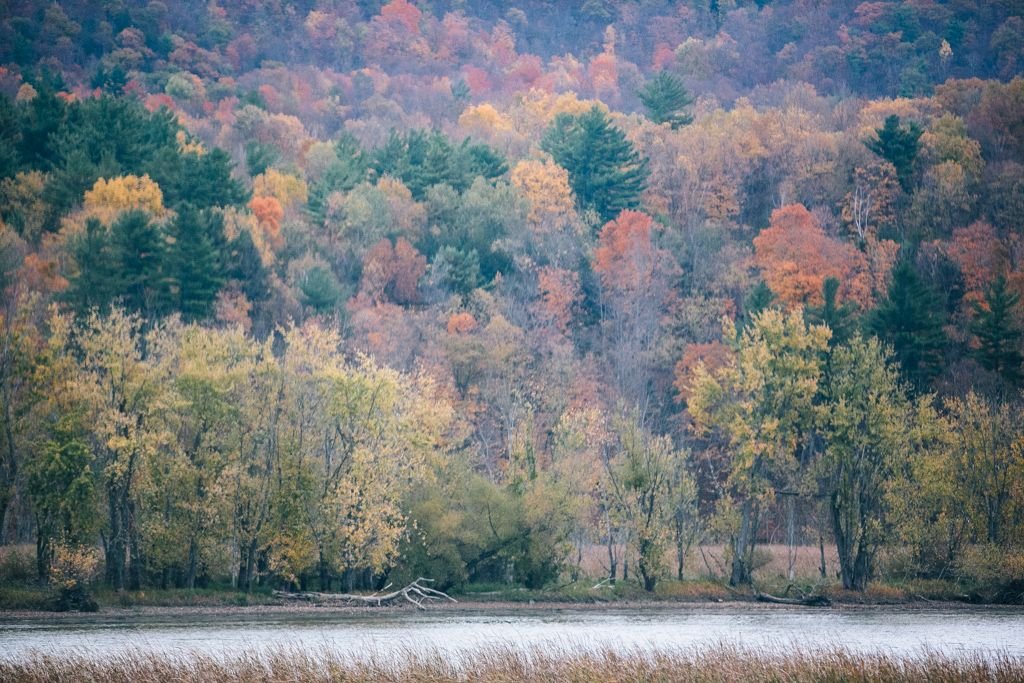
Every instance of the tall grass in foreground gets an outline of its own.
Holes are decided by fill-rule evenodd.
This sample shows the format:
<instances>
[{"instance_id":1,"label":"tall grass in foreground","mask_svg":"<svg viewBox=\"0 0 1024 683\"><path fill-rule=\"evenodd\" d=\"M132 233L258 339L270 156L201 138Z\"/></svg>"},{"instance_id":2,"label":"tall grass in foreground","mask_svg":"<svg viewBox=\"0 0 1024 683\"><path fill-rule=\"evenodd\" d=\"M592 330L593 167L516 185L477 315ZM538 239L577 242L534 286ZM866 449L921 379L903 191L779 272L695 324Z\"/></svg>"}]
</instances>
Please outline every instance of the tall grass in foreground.
<instances>
[{"instance_id":1,"label":"tall grass in foreground","mask_svg":"<svg viewBox=\"0 0 1024 683\"><path fill-rule=\"evenodd\" d=\"M510 646L492 646L456 655L434 651L409 650L399 653L352 656L285 649L220 658L207 655L166 655L132 652L97 661L81 654L66 656L39 655L23 663L0 662L0 680L14 683L100 681L111 683L144 683L152 681L199 681L215 683L284 682L407 682L484 681L502 683L566 681L581 683L615 683L631 681L807 681L856 681L865 682L912 681L999 683L1024 680L1024 660L1007 657L953 656L927 652L913 658L888 655L859 655L837 650L777 654L759 650L718 646L699 650L613 652L609 650L588 653L544 647L522 649Z\"/></svg>"}]
</instances>

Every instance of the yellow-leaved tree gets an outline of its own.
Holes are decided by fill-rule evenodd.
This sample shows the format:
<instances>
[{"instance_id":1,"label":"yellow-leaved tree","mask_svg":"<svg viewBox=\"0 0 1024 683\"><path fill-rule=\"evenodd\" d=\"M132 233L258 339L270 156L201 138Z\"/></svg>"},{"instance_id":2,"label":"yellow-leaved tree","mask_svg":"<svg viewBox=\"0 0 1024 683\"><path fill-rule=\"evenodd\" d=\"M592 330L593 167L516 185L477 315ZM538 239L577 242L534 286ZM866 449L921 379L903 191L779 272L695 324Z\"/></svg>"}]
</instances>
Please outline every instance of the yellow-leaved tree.
<instances>
[{"instance_id":1,"label":"yellow-leaved tree","mask_svg":"<svg viewBox=\"0 0 1024 683\"><path fill-rule=\"evenodd\" d=\"M723 367L711 372L701 365L695 370L687 406L698 431L718 430L731 445L733 453L728 482L728 500L723 502L724 517L729 530L732 559L730 584L750 584L754 550L763 513L778 491L795 492L801 476L802 461L800 455L814 426L814 401L822 371L822 357L828 346L831 331L823 325L806 325L801 308L785 313L771 308L757 314L742 332L728 318L723 324L723 338L735 353Z\"/></svg>"}]
</instances>

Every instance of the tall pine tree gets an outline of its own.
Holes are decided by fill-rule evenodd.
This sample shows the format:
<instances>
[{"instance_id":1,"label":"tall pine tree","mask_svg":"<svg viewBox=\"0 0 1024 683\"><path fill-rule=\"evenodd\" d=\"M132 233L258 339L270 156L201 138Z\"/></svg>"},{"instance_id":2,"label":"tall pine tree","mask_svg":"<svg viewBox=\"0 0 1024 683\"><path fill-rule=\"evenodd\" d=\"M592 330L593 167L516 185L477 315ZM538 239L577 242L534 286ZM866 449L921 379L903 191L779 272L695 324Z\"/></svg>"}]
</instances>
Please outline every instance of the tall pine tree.
<instances>
[{"instance_id":1,"label":"tall pine tree","mask_svg":"<svg viewBox=\"0 0 1024 683\"><path fill-rule=\"evenodd\" d=\"M693 103L693 99L686 90L679 78L666 71L660 71L656 77L648 82L638 93L640 99L647 111L648 118L656 124L669 123L673 130L693 122L693 117L683 110Z\"/></svg>"},{"instance_id":2,"label":"tall pine tree","mask_svg":"<svg viewBox=\"0 0 1024 683\"><path fill-rule=\"evenodd\" d=\"M223 223L220 215L209 210L201 211L189 206L181 209L171 228L165 263L165 268L171 306L180 312L186 321L200 320L209 314L218 291L224 281L223 272Z\"/></svg>"},{"instance_id":3,"label":"tall pine tree","mask_svg":"<svg viewBox=\"0 0 1024 683\"><path fill-rule=\"evenodd\" d=\"M119 273L112 252L108 228L94 218L87 220L84 232L74 237L70 244L70 251L76 270L69 278L69 286L62 294L62 299L69 304L78 315L84 315L94 308L104 312L115 296L120 293Z\"/></svg>"},{"instance_id":4,"label":"tall pine tree","mask_svg":"<svg viewBox=\"0 0 1024 683\"><path fill-rule=\"evenodd\" d=\"M619 128L615 127L606 113L596 105L588 111L577 116L560 114L544 136L541 145L542 149L551 154L556 162L568 171L570 182L580 208L595 210L602 223L614 219L622 210L637 207L648 176L648 161L640 156Z\"/></svg>"},{"instance_id":5,"label":"tall pine tree","mask_svg":"<svg viewBox=\"0 0 1024 683\"><path fill-rule=\"evenodd\" d=\"M881 303L873 312L868 321L868 330L890 345L905 377L918 392L926 392L931 382L941 371L943 350L947 341L943 328L944 314L940 299L920 278L910 263L903 261L894 270L887 300Z\"/></svg>"},{"instance_id":6,"label":"tall pine tree","mask_svg":"<svg viewBox=\"0 0 1024 683\"><path fill-rule=\"evenodd\" d=\"M898 180L903 190L909 193L911 189L914 163L918 154L919 140L923 132L920 126L915 122L910 122L905 126L901 125L900 116L892 115L887 117L882 128L876 130L876 138L865 140L864 144L873 152L893 164L896 170Z\"/></svg>"},{"instance_id":7,"label":"tall pine tree","mask_svg":"<svg viewBox=\"0 0 1024 683\"><path fill-rule=\"evenodd\" d=\"M162 272L165 253L164 239L158 226L150 221L148 214L140 210L124 212L113 224L110 230L110 250L117 282L116 292L120 295L124 308L149 316L160 313L166 301L166 294Z\"/></svg>"},{"instance_id":8,"label":"tall pine tree","mask_svg":"<svg viewBox=\"0 0 1024 683\"><path fill-rule=\"evenodd\" d=\"M971 331L977 337L978 345L974 352L974 356L983 367L995 373L1011 385L1017 385L1022 378L1021 367L1023 360L1020 345L1022 334L1015 317L1015 310L1020 299L1019 294L1008 290L1005 277L1001 275L986 288L984 304L974 303L975 318L971 325Z\"/></svg>"},{"instance_id":9,"label":"tall pine tree","mask_svg":"<svg viewBox=\"0 0 1024 683\"><path fill-rule=\"evenodd\" d=\"M836 277L828 277L823 284L823 302L821 306L808 306L807 311L807 321L814 324L824 324L833 332L829 342L830 349L844 344L852 337L854 329L854 308L849 302L838 303L838 292L841 283Z\"/></svg>"}]
</instances>

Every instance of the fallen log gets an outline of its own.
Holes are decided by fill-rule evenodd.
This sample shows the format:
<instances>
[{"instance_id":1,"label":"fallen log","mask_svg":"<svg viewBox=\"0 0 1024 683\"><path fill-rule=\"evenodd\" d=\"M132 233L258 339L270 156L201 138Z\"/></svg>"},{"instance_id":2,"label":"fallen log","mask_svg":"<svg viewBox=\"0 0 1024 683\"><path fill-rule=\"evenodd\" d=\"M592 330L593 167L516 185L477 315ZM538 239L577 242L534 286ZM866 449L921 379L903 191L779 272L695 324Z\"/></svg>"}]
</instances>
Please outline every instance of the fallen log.
<instances>
[{"instance_id":1,"label":"fallen log","mask_svg":"<svg viewBox=\"0 0 1024 683\"><path fill-rule=\"evenodd\" d=\"M274 596L282 599L307 601L317 603L331 602L358 603L380 606L396 600L403 599L413 604L419 609L426 609L424 605L426 601L446 599L452 602L458 602L454 598L443 592L422 584L426 582L433 582L433 579L420 577L404 587L387 593L377 592L365 595L342 593L300 592L273 591ZM381 590L385 591L392 586L390 584Z\"/></svg>"},{"instance_id":2,"label":"fallen log","mask_svg":"<svg viewBox=\"0 0 1024 683\"><path fill-rule=\"evenodd\" d=\"M831 601L827 596L821 595L814 595L798 598L783 598L755 591L755 599L760 602L798 606L831 606Z\"/></svg>"}]
</instances>

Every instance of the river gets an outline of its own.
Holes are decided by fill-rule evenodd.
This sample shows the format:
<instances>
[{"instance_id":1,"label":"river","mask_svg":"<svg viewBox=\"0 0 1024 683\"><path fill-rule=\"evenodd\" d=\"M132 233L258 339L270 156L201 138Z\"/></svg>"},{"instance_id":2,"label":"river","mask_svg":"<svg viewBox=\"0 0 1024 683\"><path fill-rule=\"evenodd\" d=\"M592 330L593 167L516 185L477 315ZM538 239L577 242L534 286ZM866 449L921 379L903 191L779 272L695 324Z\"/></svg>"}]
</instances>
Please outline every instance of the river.
<instances>
[{"instance_id":1,"label":"river","mask_svg":"<svg viewBox=\"0 0 1024 683\"><path fill-rule=\"evenodd\" d=\"M713 607L691 606L618 609L497 609L484 611L454 608L417 612L401 609L329 611L211 614L180 612L151 615L121 612L109 615L5 618L0 614L0 658L19 660L36 651L52 654L80 653L101 658L132 650L175 655L194 651L217 656L283 648L322 651L328 648L349 655L383 654L423 647L455 654L490 644L586 649L687 648L725 643L781 651L796 645L809 650L839 645L853 652L916 655L929 651L947 654L992 656L995 652L1024 658L1024 610L997 608L928 609L899 607L839 608L790 608L733 605Z\"/></svg>"}]
</instances>

